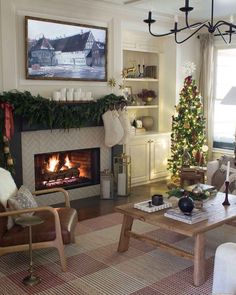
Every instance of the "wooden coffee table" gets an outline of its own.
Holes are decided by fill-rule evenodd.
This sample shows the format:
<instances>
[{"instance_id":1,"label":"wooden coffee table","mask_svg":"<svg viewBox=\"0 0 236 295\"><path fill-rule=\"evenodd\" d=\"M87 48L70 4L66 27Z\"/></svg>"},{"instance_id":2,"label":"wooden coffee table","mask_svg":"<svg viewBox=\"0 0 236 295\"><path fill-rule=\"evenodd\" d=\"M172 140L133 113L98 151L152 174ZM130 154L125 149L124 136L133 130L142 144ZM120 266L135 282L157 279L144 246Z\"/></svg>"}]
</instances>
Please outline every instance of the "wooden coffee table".
<instances>
[{"instance_id":1,"label":"wooden coffee table","mask_svg":"<svg viewBox=\"0 0 236 295\"><path fill-rule=\"evenodd\" d=\"M117 206L115 210L120 213L124 214L119 243L118 248L118 252L123 252L128 250L130 237L147 242L171 253L171 254L192 260L194 265L193 278L193 282L195 286L199 286L205 282L205 233L210 230L218 227L226 223L236 219L236 195L228 195L231 206L223 206L222 203L225 198L225 194L219 192L215 197L204 203L204 210L206 210L209 217L208 219L191 225L165 217L164 212L168 209L161 210L153 213L149 213L133 208L133 203ZM131 231L134 219L136 219L156 226L160 228L169 230L173 232L182 234L186 236L195 238L194 245L193 254L169 244L165 242L159 241L138 233Z\"/></svg>"}]
</instances>

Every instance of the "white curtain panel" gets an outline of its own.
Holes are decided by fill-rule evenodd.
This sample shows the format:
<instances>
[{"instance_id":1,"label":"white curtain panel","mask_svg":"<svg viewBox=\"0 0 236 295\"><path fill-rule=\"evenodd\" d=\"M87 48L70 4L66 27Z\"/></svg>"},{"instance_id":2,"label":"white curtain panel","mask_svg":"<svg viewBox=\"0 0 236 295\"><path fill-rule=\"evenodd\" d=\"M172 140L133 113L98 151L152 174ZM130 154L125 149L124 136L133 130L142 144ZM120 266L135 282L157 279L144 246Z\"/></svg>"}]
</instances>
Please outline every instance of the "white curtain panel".
<instances>
[{"instance_id":1,"label":"white curtain panel","mask_svg":"<svg viewBox=\"0 0 236 295\"><path fill-rule=\"evenodd\" d=\"M212 34L200 34L200 49L201 63L200 68L199 85L199 89L200 93L203 98L204 111L204 115L206 119L206 127L207 137L209 149L209 153L208 155L209 159L212 159L213 134L213 117L214 109L213 92L214 70L214 43Z\"/></svg>"}]
</instances>

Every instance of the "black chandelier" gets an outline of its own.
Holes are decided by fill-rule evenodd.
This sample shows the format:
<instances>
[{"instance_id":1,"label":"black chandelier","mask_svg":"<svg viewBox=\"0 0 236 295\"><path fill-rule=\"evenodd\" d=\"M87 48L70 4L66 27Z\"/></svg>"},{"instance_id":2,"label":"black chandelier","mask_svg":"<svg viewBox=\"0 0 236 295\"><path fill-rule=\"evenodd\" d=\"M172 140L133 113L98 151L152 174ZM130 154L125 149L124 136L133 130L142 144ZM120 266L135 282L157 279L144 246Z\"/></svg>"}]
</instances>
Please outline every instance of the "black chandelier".
<instances>
[{"instance_id":1,"label":"black chandelier","mask_svg":"<svg viewBox=\"0 0 236 295\"><path fill-rule=\"evenodd\" d=\"M161 37L170 35L174 35L175 37L175 41L177 44L181 44L189 39L199 31L203 28L207 29L209 33L214 34L214 36L221 36L225 43L231 43L232 35L236 33L235 28L236 30L236 25L232 24L233 20L232 18L229 22L222 20L217 21L214 25L214 0L212 0L211 11L211 17L210 21L202 22L198 22L193 24L189 24L188 16L189 14L194 8L189 6L189 0L185 0L185 6L180 8L179 10L185 13L185 20L186 26L182 28L178 28L178 22L177 17L175 17L174 28L169 31L171 32L160 34L156 34L152 33L151 29L151 25L157 20L152 19L152 13L153 12L149 11L148 16L149 17L143 21L148 24L150 34L155 37ZM184 39L180 41L177 40L177 33L185 31L185 30L189 29L194 30L194 32ZM221 32L220 27L222 26L226 26L229 28L223 32ZM226 40L225 36L228 36L228 40Z\"/></svg>"}]
</instances>

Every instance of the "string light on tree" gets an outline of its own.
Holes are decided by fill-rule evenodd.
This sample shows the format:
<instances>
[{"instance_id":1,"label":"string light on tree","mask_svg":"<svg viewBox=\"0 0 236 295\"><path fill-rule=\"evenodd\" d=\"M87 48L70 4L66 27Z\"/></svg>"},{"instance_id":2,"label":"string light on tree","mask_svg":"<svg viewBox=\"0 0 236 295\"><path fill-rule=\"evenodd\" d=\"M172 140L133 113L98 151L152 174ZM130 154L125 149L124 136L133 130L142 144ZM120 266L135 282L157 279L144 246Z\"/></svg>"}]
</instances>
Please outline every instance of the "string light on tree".
<instances>
[{"instance_id":1,"label":"string light on tree","mask_svg":"<svg viewBox=\"0 0 236 295\"><path fill-rule=\"evenodd\" d=\"M203 165L206 160L206 156L208 149L206 144L205 127L205 119L203 115L203 108L202 99L198 91L195 81L192 77L192 73L196 68L194 64L188 61L183 68L187 76L184 81L184 85L180 93L180 97L179 104L175 108L175 114L172 118L171 148L171 157L168 161L168 168L174 176L178 175L179 170L183 163L183 155L186 150L190 156L190 160L189 162L190 166L196 166Z\"/></svg>"}]
</instances>

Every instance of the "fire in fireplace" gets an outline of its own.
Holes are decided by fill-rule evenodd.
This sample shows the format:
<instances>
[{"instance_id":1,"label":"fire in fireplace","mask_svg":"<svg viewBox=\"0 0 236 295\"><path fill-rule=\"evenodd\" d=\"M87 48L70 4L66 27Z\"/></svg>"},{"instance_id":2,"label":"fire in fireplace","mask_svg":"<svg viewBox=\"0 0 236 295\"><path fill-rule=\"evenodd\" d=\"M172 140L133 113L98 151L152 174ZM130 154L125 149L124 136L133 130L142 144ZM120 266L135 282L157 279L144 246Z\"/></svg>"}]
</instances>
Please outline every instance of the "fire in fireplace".
<instances>
[{"instance_id":1,"label":"fire in fireplace","mask_svg":"<svg viewBox=\"0 0 236 295\"><path fill-rule=\"evenodd\" d=\"M83 149L67 151L61 151L49 153L38 154L34 155L35 173L35 189L37 190L49 188L62 187L66 189L71 189L84 186L99 184L100 182L100 148L90 148L88 149Z\"/></svg>"}]
</instances>

